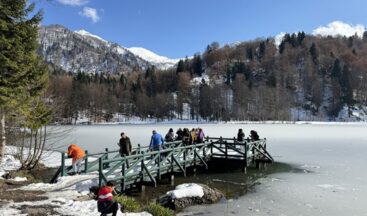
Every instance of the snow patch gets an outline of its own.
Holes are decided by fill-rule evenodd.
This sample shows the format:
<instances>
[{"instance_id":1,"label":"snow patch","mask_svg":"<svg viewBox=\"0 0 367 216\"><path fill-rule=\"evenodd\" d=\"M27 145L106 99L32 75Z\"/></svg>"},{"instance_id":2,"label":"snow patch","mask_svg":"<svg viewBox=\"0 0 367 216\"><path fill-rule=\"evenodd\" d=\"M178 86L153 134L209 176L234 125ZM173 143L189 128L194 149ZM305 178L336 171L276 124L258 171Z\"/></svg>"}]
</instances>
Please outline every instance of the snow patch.
<instances>
[{"instance_id":1,"label":"snow patch","mask_svg":"<svg viewBox=\"0 0 367 216\"><path fill-rule=\"evenodd\" d=\"M171 196L174 199L176 199L188 197L202 197L204 196L204 192L202 187L200 185L193 183L186 183L188 184L183 184L176 186L175 190L169 191L168 190L167 195Z\"/></svg>"},{"instance_id":2,"label":"snow patch","mask_svg":"<svg viewBox=\"0 0 367 216\"><path fill-rule=\"evenodd\" d=\"M284 32L282 32L280 33L274 37L274 44L275 44L278 49L279 47L279 46L281 43L286 33Z\"/></svg>"},{"instance_id":3,"label":"snow patch","mask_svg":"<svg viewBox=\"0 0 367 216\"><path fill-rule=\"evenodd\" d=\"M110 43L106 40L105 40L102 38L87 31L83 29L75 31L74 32L84 37L91 37L99 40L106 43Z\"/></svg>"},{"instance_id":4,"label":"snow patch","mask_svg":"<svg viewBox=\"0 0 367 216\"><path fill-rule=\"evenodd\" d=\"M174 66L180 59L171 59L164 56L157 55L157 54L151 51L144 48L138 47L132 47L127 49L135 55L155 65L159 68L163 69L167 69Z\"/></svg>"}]
</instances>

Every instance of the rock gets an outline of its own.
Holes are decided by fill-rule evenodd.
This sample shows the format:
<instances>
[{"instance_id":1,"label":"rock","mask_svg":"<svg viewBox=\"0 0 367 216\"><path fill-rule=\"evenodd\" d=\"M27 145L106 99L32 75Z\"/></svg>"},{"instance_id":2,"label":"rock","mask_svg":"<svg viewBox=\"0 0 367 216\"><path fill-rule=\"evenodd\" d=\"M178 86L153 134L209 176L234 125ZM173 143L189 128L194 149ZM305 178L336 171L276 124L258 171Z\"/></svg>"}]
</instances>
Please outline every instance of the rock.
<instances>
[{"instance_id":1,"label":"rock","mask_svg":"<svg viewBox=\"0 0 367 216\"><path fill-rule=\"evenodd\" d=\"M192 205L209 204L215 203L222 199L224 197L223 193L216 189L211 188L206 185L201 184L197 184L200 185L203 189L204 195L201 197L188 197L173 199L170 195L166 195L160 198L159 198L158 202L163 206L167 208L175 209L181 209Z\"/></svg>"}]
</instances>

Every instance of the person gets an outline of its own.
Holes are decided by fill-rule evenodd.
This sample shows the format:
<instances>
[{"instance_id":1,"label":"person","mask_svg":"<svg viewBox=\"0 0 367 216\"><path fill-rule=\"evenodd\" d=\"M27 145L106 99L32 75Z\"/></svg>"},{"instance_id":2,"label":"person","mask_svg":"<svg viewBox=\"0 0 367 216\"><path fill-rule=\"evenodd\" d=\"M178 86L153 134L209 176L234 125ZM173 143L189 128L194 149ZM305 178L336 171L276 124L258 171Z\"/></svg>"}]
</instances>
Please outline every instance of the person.
<instances>
[{"instance_id":1,"label":"person","mask_svg":"<svg viewBox=\"0 0 367 216\"><path fill-rule=\"evenodd\" d=\"M131 155L132 148L130 140L130 138L126 136L127 135L123 132L119 135L121 135L121 137L119 141L119 145L120 147L119 152L121 156L125 155L127 156Z\"/></svg>"},{"instance_id":2,"label":"person","mask_svg":"<svg viewBox=\"0 0 367 216\"><path fill-rule=\"evenodd\" d=\"M174 132L172 128L170 128L168 132L165 136L165 140L166 142L170 142L174 141Z\"/></svg>"},{"instance_id":3,"label":"person","mask_svg":"<svg viewBox=\"0 0 367 216\"><path fill-rule=\"evenodd\" d=\"M83 160L85 156L85 151L81 148L75 144L71 144L68 148L68 153L67 153L69 158L72 158L73 173L71 173L72 175L75 174L80 174L81 163Z\"/></svg>"},{"instance_id":4,"label":"person","mask_svg":"<svg viewBox=\"0 0 367 216\"><path fill-rule=\"evenodd\" d=\"M164 144L164 140L162 136L163 135L161 135L154 130L153 129L150 143L149 148L150 149L155 151L162 150L162 145Z\"/></svg>"},{"instance_id":5,"label":"person","mask_svg":"<svg viewBox=\"0 0 367 216\"><path fill-rule=\"evenodd\" d=\"M190 132L188 128L184 128L182 134L182 140L184 145L188 145L190 140Z\"/></svg>"},{"instance_id":6,"label":"person","mask_svg":"<svg viewBox=\"0 0 367 216\"><path fill-rule=\"evenodd\" d=\"M183 136L183 132L181 128L179 128L176 133L177 137L176 135L176 140L181 141Z\"/></svg>"},{"instance_id":7,"label":"person","mask_svg":"<svg viewBox=\"0 0 367 216\"><path fill-rule=\"evenodd\" d=\"M191 132L190 133L190 144L195 144L197 139L197 136L195 128L192 128Z\"/></svg>"},{"instance_id":8,"label":"person","mask_svg":"<svg viewBox=\"0 0 367 216\"><path fill-rule=\"evenodd\" d=\"M252 141L258 141L259 140L259 136L257 132L255 130L251 130L250 132L250 136Z\"/></svg>"},{"instance_id":9,"label":"person","mask_svg":"<svg viewBox=\"0 0 367 216\"><path fill-rule=\"evenodd\" d=\"M100 211L101 215L101 216L105 216L108 214L112 213L112 216L116 216L118 211L119 207L117 202L113 200L113 195L112 195L114 188L116 184L114 181L108 181L105 186L101 187L98 192L98 196L97 207L99 213Z\"/></svg>"},{"instance_id":10,"label":"person","mask_svg":"<svg viewBox=\"0 0 367 216\"><path fill-rule=\"evenodd\" d=\"M199 128L198 134L197 137L197 143L203 143L204 141L205 135L202 129L203 128Z\"/></svg>"},{"instance_id":11,"label":"person","mask_svg":"<svg viewBox=\"0 0 367 216\"><path fill-rule=\"evenodd\" d=\"M238 132L237 137L237 141L242 142L243 142L245 138L245 134L242 129L239 129Z\"/></svg>"}]
</instances>

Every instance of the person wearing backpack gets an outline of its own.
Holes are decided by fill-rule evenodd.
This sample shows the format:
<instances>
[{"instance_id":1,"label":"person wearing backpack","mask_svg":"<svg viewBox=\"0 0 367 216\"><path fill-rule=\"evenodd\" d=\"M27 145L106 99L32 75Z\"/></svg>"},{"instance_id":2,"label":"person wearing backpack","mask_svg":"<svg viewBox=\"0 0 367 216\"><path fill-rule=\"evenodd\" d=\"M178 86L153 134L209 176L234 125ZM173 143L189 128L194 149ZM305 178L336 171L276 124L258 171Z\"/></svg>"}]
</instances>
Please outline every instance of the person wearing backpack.
<instances>
[{"instance_id":1,"label":"person wearing backpack","mask_svg":"<svg viewBox=\"0 0 367 216\"><path fill-rule=\"evenodd\" d=\"M245 134L242 129L239 129L237 136L237 141L242 142L243 142L245 138Z\"/></svg>"}]
</instances>

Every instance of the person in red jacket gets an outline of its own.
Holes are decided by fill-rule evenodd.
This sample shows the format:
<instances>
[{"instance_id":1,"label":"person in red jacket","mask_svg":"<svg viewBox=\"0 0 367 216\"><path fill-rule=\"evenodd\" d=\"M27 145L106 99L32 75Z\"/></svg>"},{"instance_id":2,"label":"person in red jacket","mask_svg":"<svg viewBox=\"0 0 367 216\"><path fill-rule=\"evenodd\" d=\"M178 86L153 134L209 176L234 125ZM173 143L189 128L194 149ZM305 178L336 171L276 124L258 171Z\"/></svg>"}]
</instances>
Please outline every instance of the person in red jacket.
<instances>
[{"instance_id":1,"label":"person in red jacket","mask_svg":"<svg viewBox=\"0 0 367 216\"><path fill-rule=\"evenodd\" d=\"M74 174L80 174L80 173L81 161L82 163L84 156L85 158L85 151L81 148L75 144L71 144L68 148L68 157L71 157L72 159L72 163Z\"/></svg>"},{"instance_id":2,"label":"person in red jacket","mask_svg":"<svg viewBox=\"0 0 367 216\"><path fill-rule=\"evenodd\" d=\"M98 196L97 207L99 212L101 212L101 216L105 216L110 213L112 213L112 216L116 216L117 215L118 207L119 209L118 203L113 200L113 196L112 193L114 188L116 184L114 181L108 181L106 185L100 188L98 192Z\"/></svg>"}]
</instances>

